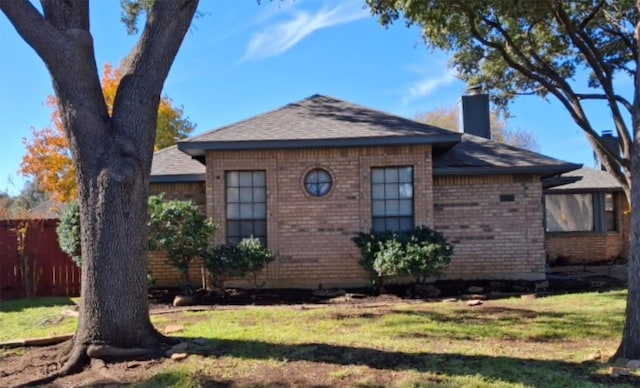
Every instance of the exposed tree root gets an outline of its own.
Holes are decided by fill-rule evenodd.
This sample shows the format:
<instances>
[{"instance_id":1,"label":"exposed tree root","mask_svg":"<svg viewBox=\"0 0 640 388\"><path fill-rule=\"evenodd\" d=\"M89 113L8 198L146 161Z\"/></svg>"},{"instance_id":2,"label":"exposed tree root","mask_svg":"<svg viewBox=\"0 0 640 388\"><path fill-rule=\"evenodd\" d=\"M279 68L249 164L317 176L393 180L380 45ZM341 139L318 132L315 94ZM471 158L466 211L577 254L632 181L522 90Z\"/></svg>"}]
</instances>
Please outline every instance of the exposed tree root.
<instances>
[{"instance_id":1,"label":"exposed tree root","mask_svg":"<svg viewBox=\"0 0 640 388\"><path fill-rule=\"evenodd\" d=\"M111 373L107 367L104 361L100 359L91 359L91 369L94 370L102 376L107 379L114 383L119 384L124 383L118 378Z\"/></svg>"},{"instance_id":2,"label":"exposed tree root","mask_svg":"<svg viewBox=\"0 0 640 388\"><path fill-rule=\"evenodd\" d=\"M123 348L106 344L82 344L76 343L76 337L53 346L60 346L61 358L50 365L57 368L54 372L44 377L24 383L19 387L27 387L48 384L61 377L79 372L89 366L104 377L117 383L118 379L109 373L105 360L112 361L159 358L163 356L163 352L181 341L176 338L168 337L153 329L142 344L144 347Z\"/></svg>"},{"instance_id":3,"label":"exposed tree root","mask_svg":"<svg viewBox=\"0 0 640 388\"><path fill-rule=\"evenodd\" d=\"M89 345L86 350L86 354L91 358L104 359L126 359L145 358L152 357L157 354L157 350L145 348L124 348L107 345Z\"/></svg>"}]
</instances>

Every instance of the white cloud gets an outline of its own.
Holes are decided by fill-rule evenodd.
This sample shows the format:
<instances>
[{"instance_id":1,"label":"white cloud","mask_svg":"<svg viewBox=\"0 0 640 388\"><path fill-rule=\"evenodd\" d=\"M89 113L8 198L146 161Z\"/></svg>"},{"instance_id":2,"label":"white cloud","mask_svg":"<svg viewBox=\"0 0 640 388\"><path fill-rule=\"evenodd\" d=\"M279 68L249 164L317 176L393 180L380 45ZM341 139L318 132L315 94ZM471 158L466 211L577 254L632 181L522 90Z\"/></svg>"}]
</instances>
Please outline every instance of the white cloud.
<instances>
[{"instance_id":1,"label":"white cloud","mask_svg":"<svg viewBox=\"0 0 640 388\"><path fill-rule=\"evenodd\" d=\"M427 96L431 94L440 88L448 85L456 81L455 73L452 71L448 71L437 77L425 77L411 84L402 100L403 100L404 105Z\"/></svg>"},{"instance_id":2,"label":"white cloud","mask_svg":"<svg viewBox=\"0 0 640 388\"><path fill-rule=\"evenodd\" d=\"M303 11L292 11L293 18L267 27L264 31L254 34L247 46L243 60L262 59L278 55L290 49L306 37L321 29L358 20L369 16L369 12L361 6L361 2L349 1L330 8L325 7L314 13Z\"/></svg>"}]
</instances>

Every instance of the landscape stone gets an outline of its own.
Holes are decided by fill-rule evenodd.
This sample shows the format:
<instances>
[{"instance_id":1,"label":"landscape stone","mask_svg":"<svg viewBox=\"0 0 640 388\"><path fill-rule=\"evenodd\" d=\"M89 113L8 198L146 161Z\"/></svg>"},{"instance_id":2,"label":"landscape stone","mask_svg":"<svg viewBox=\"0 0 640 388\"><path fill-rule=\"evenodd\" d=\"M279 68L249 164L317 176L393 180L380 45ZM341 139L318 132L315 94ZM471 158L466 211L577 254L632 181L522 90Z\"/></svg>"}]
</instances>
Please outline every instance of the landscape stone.
<instances>
[{"instance_id":1,"label":"landscape stone","mask_svg":"<svg viewBox=\"0 0 640 388\"><path fill-rule=\"evenodd\" d=\"M629 368L635 370L640 370L640 360L636 359L632 359L634 360L629 360L626 365Z\"/></svg>"},{"instance_id":2,"label":"landscape stone","mask_svg":"<svg viewBox=\"0 0 640 388\"><path fill-rule=\"evenodd\" d=\"M190 296L180 295L176 295L173 301L173 306L188 306L193 304L193 298Z\"/></svg>"},{"instance_id":3,"label":"landscape stone","mask_svg":"<svg viewBox=\"0 0 640 388\"><path fill-rule=\"evenodd\" d=\"M627 376L631 373L629 369L628 368L613 366L611 368L611 376L614 377L623 376Z\"/></svg>"},{"instance_id":4,"label":"landscape stone","mask_svg":"<svg viewBox=\"0 0 640 388\"><path fill-rule=\"evenodd\" d=\"M478 306L483 304L484 303L480 300L474 299L466 302L467 306Z\"/></svg>"},{"instance_id":5,"label":"landscape stone","mask_svg":"<svg viewBox=\"0 0 640 388\"><path fill-rule=\"evenodd\" d=\"M170 360L179 361L185 359L189 356L188 355L187 353L173 353L170 358L172 359Z\"/></svg>"}]
</instances>

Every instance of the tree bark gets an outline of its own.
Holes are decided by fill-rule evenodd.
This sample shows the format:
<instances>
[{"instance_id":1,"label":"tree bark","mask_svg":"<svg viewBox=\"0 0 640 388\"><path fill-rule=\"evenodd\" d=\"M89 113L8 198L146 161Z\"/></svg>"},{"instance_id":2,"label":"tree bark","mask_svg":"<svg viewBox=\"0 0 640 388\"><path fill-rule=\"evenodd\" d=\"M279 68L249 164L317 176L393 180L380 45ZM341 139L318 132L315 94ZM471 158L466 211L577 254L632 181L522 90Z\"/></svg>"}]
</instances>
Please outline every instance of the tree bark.
<instances>
[{"instance_id":1,"label":"tree bark","mask_svg":"<svg viewBox=\"0 0 640 388\"><path fill-rule=\"evenodd\" d=\"M82 279L79 324L64 372L72 370L89 357L87 351L91 345L133 349L141 348L156 349L162 345L164 337L157 333L149 319L147 299L147 204L150 169L156 129L157 111L163 84L196 10L198 0L156 0L149 12L146 24L138 43L124 61L122 80L117 92L112 115L108 113L100 85L89 26L89 2L79 0L71 2L42 0L42 14L26 0L0 1L0 7L19 33L43 60L51 75L62 119L76 166L82 225Z\"/></svg>"},{"instance_id":2,"label":"tree bark","mask_svg":"<svg viewBox=\"0 0 640 388\"><path fill-rule=\"evenodd\" d=\"M632 206L630 242L630 256L628 264L628 289L627 304L625 314L625 322L622 341L614 357L621 357L631 359L640 359L640 184L633 184L631 188L631 202ZM633 138L631 176L640 177L640 54L636 59L636 72L634 82L634 95L632 116ZM640 20L636 24L635 39L635 45L640 48ZM640 12L640 0L638 0L637 7Z\"/></svg>"}]
</instances>

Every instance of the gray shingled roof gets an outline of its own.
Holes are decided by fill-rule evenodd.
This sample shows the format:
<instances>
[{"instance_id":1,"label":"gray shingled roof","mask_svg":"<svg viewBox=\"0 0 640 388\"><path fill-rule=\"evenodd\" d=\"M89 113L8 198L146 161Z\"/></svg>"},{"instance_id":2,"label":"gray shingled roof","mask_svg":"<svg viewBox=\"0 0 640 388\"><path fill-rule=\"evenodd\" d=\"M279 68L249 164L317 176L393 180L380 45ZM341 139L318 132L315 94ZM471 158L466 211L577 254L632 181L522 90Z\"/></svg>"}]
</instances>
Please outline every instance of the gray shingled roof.
<instances>
[{"instance_id":1,"label":"gray shingled roof","mask_svg":"<svg viewBox=\"0 0 640 388\"><path fill-rule=\"evenodd\" d=\"M158 151L154 153L152 163L150 180L152 183L173 182L196 182L205 180L205 166L180 150L175 145Z\"/></svg>"},{"instance_id":2,"label":"gray shingled roof","mask_svg":"<svg viewBox=\"0 0 640 388\"><path fill-rule=\"evenodd\" d=\"M589 168L582 168L577 170L565 173L558 178L546 180L545 183L554 185L555 187L545 190L548 193L561 193L587 191L622 191L622 186L612 175L605 171ZM561 184L564 182L570 182L566 184Z\"/></svg>"},{"instance_id":3,"label":"gray shingled roof","mask_svg":"<svg viewBox=\"0 0 640 388\"><path fill-rule=\"evenodd\" d=\"M328 147L343 147L402 144L431 144L449 147L459 141L460 134L411 120L322 95L315 95L306 99L225 127L179 142L177 148L194 156L203 155L206 150L230 150L253 149Z\"/></svg>"},{"instance_id":4,"label":"gray shingled roof","mask_svg":"<svg viewBox=\"0 0 640 388\"><path fill-rule=\"evenodd\" d=\"M580 164L569 163L526 150L468 134L463 134L461 141L449 150L434 155L434 175L441 176L453 175L500 174L508 173L537 174L547 176L559 174L580 168Z\"/></svg>"}]
</instances>

